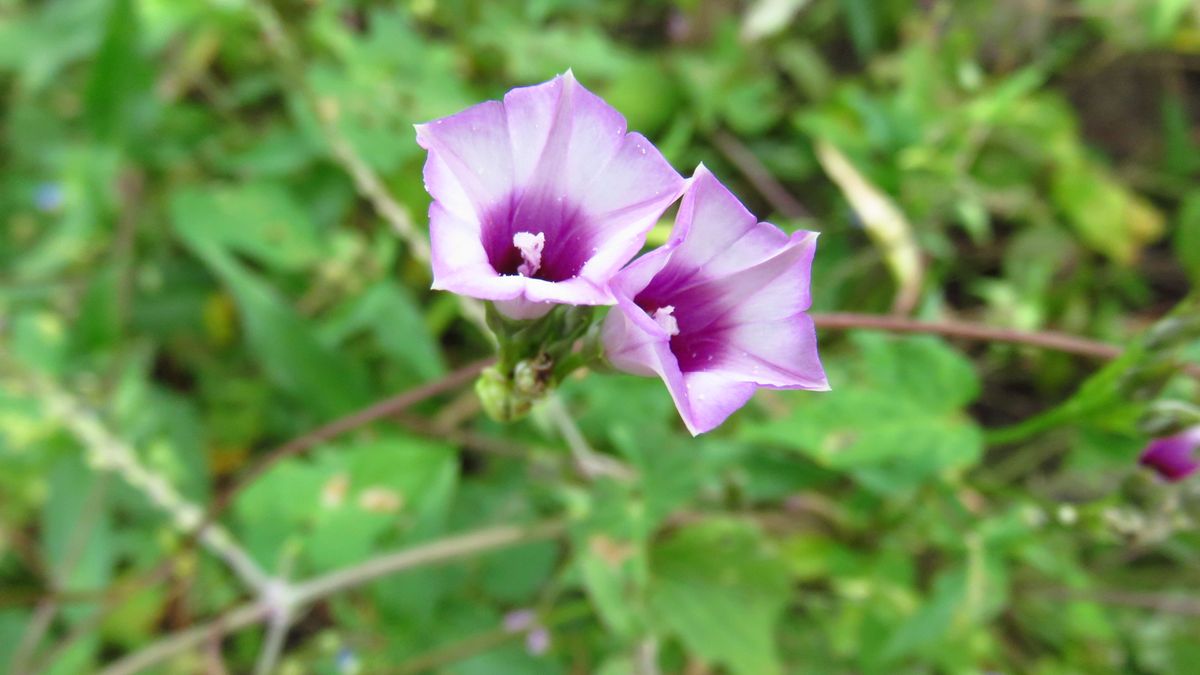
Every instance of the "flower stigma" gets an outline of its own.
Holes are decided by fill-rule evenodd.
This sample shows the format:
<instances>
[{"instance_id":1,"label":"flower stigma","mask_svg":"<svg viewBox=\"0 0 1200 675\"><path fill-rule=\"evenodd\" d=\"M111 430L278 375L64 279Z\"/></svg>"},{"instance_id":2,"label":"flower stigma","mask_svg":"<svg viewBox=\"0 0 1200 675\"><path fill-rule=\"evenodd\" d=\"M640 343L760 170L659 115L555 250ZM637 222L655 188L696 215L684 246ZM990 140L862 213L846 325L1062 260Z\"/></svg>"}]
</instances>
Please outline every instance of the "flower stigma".
<instances>
[{"instance_id":1,"label":"flower stigma","mask_svg":"<svg viewBox=\"0 0 1200 675\"><path fill-rule=\"evenodd\" d=\"M524 262L518 267L518 274L525 277L532 277L541 267L542 254L545 246L545 234L539 231L536 235L529 232L522 231L513 235L513 244L520 252Z\"/></svg>"},{"instance_id":2,"label":"flower stigma","mask_svg":"<svg viewBox=\"0 0 1200 675\"><path fill-rule=\"evenodd\" d=\"M668 305L657 309L653 315L654 321L670 336L674 336L680 334L678 323L673 314L674 310L674 306Z\"/></svg>"}]
</instances>

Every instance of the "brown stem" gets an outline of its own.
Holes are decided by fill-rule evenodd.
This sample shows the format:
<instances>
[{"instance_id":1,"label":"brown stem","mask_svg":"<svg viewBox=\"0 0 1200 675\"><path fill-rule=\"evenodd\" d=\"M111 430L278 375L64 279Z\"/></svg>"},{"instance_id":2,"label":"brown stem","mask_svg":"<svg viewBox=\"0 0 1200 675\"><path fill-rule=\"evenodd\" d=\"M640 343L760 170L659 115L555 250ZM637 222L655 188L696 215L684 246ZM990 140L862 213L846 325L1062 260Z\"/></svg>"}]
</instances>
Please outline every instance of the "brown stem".
<instances>
[{"instance_id":1,"label":"brown stem","mask_svg":"<svg viewBox=\"0 0 1200 675\"><path fill-rule=\"evenodd\" d=\"M223 636L259 622L269 615L270 609L266 604L253 602L235 608L212 621L168 636L146 648L120 660L101 671L103 675L130 675L161 662L173 655L201 645L219 640Z\"/></svg>"},{"instance_id":2,"label":"brown stem","mask_svg":"<svg viewBox=\"0 0 1200 675\"><path fill-rule=\"evenodd\" d=\"M456 426L442 425L417 415L401 413L394 418L404 429L433 440L442 440L483 453L509 458L527 458L532 450L537 449L525 444L518 443L495 436L476 432Z\"/></svg>"},{"instance_id":3,"label":"brown stem","mask_svg":"<svg viewBox=\"0 0 1200 675\"><path fill-rule=\"evenodd\" d=\"M1200 598L1164 593L1117 590L1081 590L1062 588L1048 588L1037 591L1043 595L1056 599L1089 602L1149 610L1162 613L1200 617Z\"/></svg>"},{"instance_id":4,"label":"brown stem","mask_svg":"<svg viewBox=\"0 0 1200 675\"><path fill-rule=\"evenodd\" d=\"M1018 344L1094 358L1112 360L1124 353L1124 349L1120 346L1054 331L1041 331L1033 332L987 326L980 324L957 321L924 321L889 315L846 313L814 313L810 315L817 327L830 330L863 329L902 333L934 334L961 339ZM1188 364L1183 367L1183 372L1200 379L1200 365Z\"/></svg>"},{"instance_id":5,"label":"brown stem","mask_svg":"<svg viewBox=\"0 0 1200 675\"><path fill-rule=\"evenodd\" d=\"M501 526L450 537L413 548L379 556L350 567L334 571L312 580L298 584L295 590L298 605L305 605L337 593L406 569L434 564L516 544L557 538L566 531L566 523L561 520L551 520L527 526Z\"/></svg>"},{"instance_id":6,"label":"brown stem","mask_svg":"<svg viewBox=\"0 0 1200 675\"><path fill-rule=\"evenodd\" d=\"M285 443L271 451L238 479L235 484L221 495L210 509L200 529L222 515L238 494L280 461L307 451L320 444L375 421L395 415L423 401L467 384L492 363L495 359L484 359L464 366L435 381L406 391L338 419Z\"/></svg>"},{"instance_id":7,"label":"brown stem","mask_svg":"<svg viewBox=\"0 0 1200 675\"><path fill-rule=\"evenodd\" d=\"M42 558L40 546L35 542L20 527L7 528L0 524L0 538L4 539L9 548L24 563L25 567L47 587L52 586L51 579L50 565ZM6 606L4 602L13 596L6 589L5 598L0 599L0 608ZM43 599L43 596L38 596L37 600Z\"/></svg>"}]
</instances>

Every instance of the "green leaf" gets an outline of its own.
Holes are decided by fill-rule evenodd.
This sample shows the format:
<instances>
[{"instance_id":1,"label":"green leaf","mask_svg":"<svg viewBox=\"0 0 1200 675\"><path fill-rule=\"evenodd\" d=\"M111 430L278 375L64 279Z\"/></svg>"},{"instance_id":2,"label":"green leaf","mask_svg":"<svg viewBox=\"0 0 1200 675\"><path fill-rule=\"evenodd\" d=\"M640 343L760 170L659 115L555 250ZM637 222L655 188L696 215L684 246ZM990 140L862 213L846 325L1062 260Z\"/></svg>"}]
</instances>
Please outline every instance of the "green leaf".
<instances>
[{"instance_id":1,"label":"green leaf","mask_svg":"<svg viewBox=\"0 0 1200 675\"><path fill-rule=\"evenodd\" d=\"M1164 168L1169 172L1185 179L1191 172L1200 170L1200 139L1194 138L1192 131L1193 126L1189 118L1188 107L1180 93L1164 93L1161 113L1163 132L1162 144L1164 156L1163 160Z\"/></svg>"},{"instance_id":2,"label":"green leaf","mask_svg":"<svg viewBox=\"0 0 1200 675\"><path fill-rule=\"evenodd\" d=\"M211 246L239 253L265 265L280 270L298 270L319 261L325 251L312 219L281 184L264 181L234 186L189 187L178 191L171 198L170 210L175 229L183 239L195 246Z\"/></svg>"},{"instance_id":3,"label":"green leaf","mask_svg":"<svg viewBox=\"0 0 1200 675\"><path fill-rule=\"evenodd\" d=\"M490 596L501 602L512 604L530 602L543 584L550 579L559 556L559 546L554 542L536 542L515 547L492 554L483 559L481 578L483 587Z\"/></svg>"},{"instance_id":4,"label":"green leaf","mask_svg":"<svg viewBox=\"0 0 1200 675\"><path fill-rule=\"evenodd\" d=\"M85 354L93 350L100 350L112 347L118 342L121 330L119 309L120 275L117 269L109 268L98 273L90 281L83 297L79 315L70 333L73 350Z\"/></svg>"},{"instance_id":5,"label":"green leaf","mask_svg":"<svg viewBox=\"0 0 1200 675\"><path fill-rule=\"evenodd\" d=\"M419 156L422 150L413 142L412 124L455 112L474 102L458 72L460 54L448 43L426 39L417 29L407 12L397 8L371 10L365 19L370 30L365 34L350 30L334 11L323 13L328 20L321 27L323 41L338 61L322 60L308 67L305 78L317 96L320 113L331 121L363 160L381 172L393 172L403 163ZM295 106L300 129L308 134L312 145L322 147L326 145L318 120L309 107Z\"/></svg>"},{"instance_id":6,"label":"green leaf","mask_svg":"<svg viewBox=\"0 0 1200 675\"><path fill-rule=\"evenodd\" d=\"M80 452L64 456L55 463L49 476L49 495L42 514L43 556L51 565L51 572L64 590L80 590L102 588L110 581L115 556L111 515L107 506L110 477L95 472L84 462ZM95 606L84 603L64 608L64 615L72 622L83 620Z\"/></svg>"},{"instance_id":7,"label":"green leaf","mask_svg":"<svg viewBox=\"0 0 1200 675\"><path fill-rule=\"evenodd\" d=\"M648 527L657 526L697 491L703 478L715 471L720 464L712 459L709 444L690 438L686 439L644 428L640 431L626 425L614 425L611 429L612 442L631 463L638 476L638 489L644 501L645 516Z\"/></svg>"},{"instance_id":8,"label":"green leaf","mask_svg":"<svg viewBox=\"0 0 1200 675\"><path fill-rule=\"evenodd\" d=\"M917 405L938 412L947 412L960 408L975 399L980 391L980 385L972 363L938 339L930 337L891 338L880 334L857 333L852 336L861 356L861 367L867 371L876 390L890 390L900 393Z\"/></svg>"},{"instance_id":9,"label":"green leaf","mask_svg":"<svg viewBox=\"0 0 1200 675\"><path fill-rule=\"evenodd\" d=\"M856 356L830 362L834 391L805 398L788 416L743 428L745 440L775 443L802 452L828 468L852 473L866 486L880 493L909 491L939 473L968 467L982 455L983 443L981 432L961 410L979 392L979 383L969 362L939 341L928 337L893 339L876 334L857 333L852 337L858 352Z\"/></svg>"},{"instance_id":10,"label":"green leaf","mask_svg":"<svg viewBox=\"0 0 1200 675\"><path fill-rule=\"evenodd\" d=\"M366 375L361 363L321 343L311 325L280 300L270 288L231 259L211 250L206 258L231 289L236 299L251 347L258 356L267 375L280 387L316 410L328 416L343 414L366 404L369 398Z\"/></svg>"},{"instance_id":11,"label":"green leaf","mask_svg":"<svg viewBox=\"0 0 1200 675\"><path fill-rule=\"evenodd\" d=\"M789 42L780 45L776 56L780 66L796 83L804 94L811 99L824 99L833 88L833 76L830 66L815 45L807 42Z\"/></svg>"},{"instance_id":12,"label":"green leaf","mask_svg":"<svg viewBox=\"0 0 1200 675\"><path fill-rule=\"evenodd\" d=\"M664 68L652 60L630 62L628 67L622 68L619 73L602 92L604 99L625 115L630 129L649 134L663 127L669 122L679 103L680 94L676 80L668 74ZM654 96L645 96L648 91L656 92Z\"/></svg>"},{"instance_id":13,"label":"green leaf","mask_svg":"<svg viewBox=\"0 0 1200 675\"><path fill-rule=\"evenodd\" d=\"M877 49L878 43L878 28L877 19L878 11L869 0L840 0L855 50L860 58L865 59L871 57Z\"/></svg>"},{"instance_id":14,"label":"green leaf","mask_svg":"<svg viewBox=\"0 0 1200 675\"><path fill-rule=\"evenodd\" d=\"M96 655L101 649L101 640L98 635L92 634L70 644L58 658L42 672L46 675L76 675L83 672L93 672L95 668Z\"/></svg>"},{"instance_id":15,"label":"green leaf","mask_svg":"<svg viewBox=\"0 0 1200 675\"><path fill-rule=\"evenodd\" d=\"M325 571L364 560L380 548L389 533L420 539L440 531L458 475L455 451L449 446L391 433L371 442L325 449L312 460L286 460L245 491L235 506L250 549L266 564L277 561L289 539L297 543L307 570Z\"/></svg>"},{"instance_id":16,"label":"green leaf","mask_svg":"<svg viewBox=\"0 0 1200 675\"><path fill-rule=\"evenodd\" d=\"M52 220L44 233L36 239L36 243L13 260L11 273L18 278L60 280L71 273L72 266L91 263L88 249L92 247L105 247L109 245L105 237L111 230L107 226L118 206L113 198L115 191L111 188L119 179L122 161L120 152L113 147L91 144L77 146L62 157L62 174L59 188L63 191L64 207L62 213ZM41 155L47 151L42 149L37 151Z\"/></svg>"},{"instance_id":17,"label":"green leaf","mask_svg":"<svg viewBox=\"0 0 1200 675\"><path fill-rule=\"evenodd\" d=\"M5 12L0 20L0 68L21 73L22 84L36 91L60 81L59 74L73 62L94 52L103 38L103 32L108 28L109 0L78 0L74 2L37 3L36 12Z\"/></svg>"},{"instance_id":18,"label":"green leaf","mask_svg":"<svg viewBox=\"0 0 1200 675\"><path fill-rule=\"evenodd\" d=\"M689 650L704 659L724 665L740 675L769 675L782 672L777 651L775 635L777 624L790 596L790 583L786 566L756 528L735 520L710 520L685 527L651 550L651 580L649 600L653 617L663 629L677 636Z\"/></svg>"},{"instance_id":19,"label":"green leaf","mask_svg":"<svg viewBox=\"0 0 1200 675\"><path fill-rule=\"evenodd\" d=\"M722 99L722 114L733 130L741 134L760 134L765 132L782 117L784 110L783 104L779 96L779 84L772 77L752 76L745 76L730 84Z\"/></svg>"},{"instance_id":20,"label":"green leaf","mask_svg":"<svg viewBox=\"0 0 1200 675\"><path fill-rule=\"evenodd\" d=\"M144 61L138 57L140 23L134 0L112 0L105 22L104 36L93 66L90 80L85 93L88 120L96 137L105 140L111 140L122 131L122 125L127 123L134 89Z\"/></svg>"},{"instance_id":21,"label":"green leaf","mask_svg":"<svg viewBox=\"0 0 1200 675\"><path fill-rule=\"evenodd\" d=\"M570 379L563 384L563 394L571 398L572 408L578 408L578 424L589 439L611 438L623 433L628 437L646 438L648 434L657 439L669 435L670 428L678 428L678 418L669 395L660 382L651 379L620 374L601 377L590 377L585 383Z\"/></svg>"},{"instance_id":22,"label":"green leaf","mask_svg":"<svg viewBox=\"0 0 1200 675\"><path fill-rule=\"evenodd\" d=\"M587 519L572 530L577 562L584 586L602 621L608 629L621 638L630 639L642 630L644 613L643 598L647 577L646 544L650 529L641 502L623 487L610 480L603 480L595 484L588 503L589 509Z\"/></svg>"},{"instance_id":23,"label":"green leaf","mask_svg":"<svg viewBox=\"0 0 1200 675\"><path fill-rule=\"evenodd\" d=\"M977 629L1003 609L1007 602L1007 580L1002 562L989 552L978 532L967 532L962 534L966 549L965 561L959 565L942 571L934 581L932 590L924 605L897 626L885 644L882 656L883 660L892 661L911 654L921 654L928 659L947 663L946 670L961 670L961 665L948 665L971 657L959 646L970 639L972 630Z\"/></svg>"},{"instance_id":24,"label":"green leaf","mask_svg":"<svg viewBox=\"0 0 1200 675\"><path fill-rule=\"evenodd\" d=\"M140 590L123 599L122 603L110 613L106 615L101 630L106 641L110 641L128 648L135 648L156 633L157 625L169 600L167 587L155 585Z\"/></svg>"},{"instance_id":25,"label":"green leaf","mask_svg":"<svg viewBox=\"0 0 1200 675\"><path fill-rule=\"evenodd\" d=\"M141 367L129 368L113 393L112 416L120 435L136 447L144 449L144 461L149 468L167 478L185 498L199 502L205 501L210 493L210 480L208 458L205 451L210 438L192 400L188 398L150 383L148 370L150 363Z\"/></svg>"},{"instance_id":26,"label":"green leaf","mask_svg":"<svg viewBox=\"0 0 1200 675\"><path fill-rule=\"evenodd\" d=\"M319 156L320 148L307 136L297 131L273 125L264 134L243 150L221 158L226 168L230 171L261 176L289 176L305 170L314 159Z\"/></svg>"},{"instance_id":27,"label":"green leaf","mask_svg":"<svg viewBox=\"0 0 1200 675\"><path fill-rule=\"evenodd\" d=\"M415 300L407 289L389 280L384 280L371 287L358 297L345 304L339 314L328 323L324 332L327 342L340 343L352 334L365 330L371 332L382 349L390 356L410 368L418 377L413 380L431 380L445 373L445 364L438 345Z\"/></svg>"},{"instance_id":28,"label":"green leaf","mask_svg":"<svg viewBox=\"0 0 1200 675\"><path fill-rule=\"evenodd\" d=\"M10 664L25 632L27 623L30 618L30 613L22 610L6 609L0 611L0 664Z\"/></svg>"},{"instance_id":29,"label":"green leaf","mask_svg":"<svg viewBox=\"0 0 1200 675\"><path fill-rule=\"evenodd\" d=\"M1153 41L1159 43L1168 41L1174 32L1183 22L1189 9L1195 12L1195 5L1193 0L1158 0L1147 5L1151 13L1149 24L1150 36Z\"/></svg>"},{"instance_id":30,"label":"green leaf","mask_svg":"<svg viewBox=\"0 0 1200 675\"><path fill-rule=\"evenodd\" d=\"M1106 169L1081 157L1075 157L1061 163L1052 176L1052 193L1055 201L1085 244L1123 264L1132 264L1144 245L1158 238L1163 231L1163 216L1153 205L1118 182Z\"/></svg>"},{"instance_id":31,"label":"green leaf","mask_svg":"<svg viewBox=\"0 0 1200 675\"><path fill-rule=\"evenodd\" d=\"M1183 205L1179 210L1177 227L1174 240L1174 246L1176 254L1188 272L1194 283L1200 283L1200 191L1193 191L1186 197Z\"/></svg>"},{"instance_id":32,"label":"green leaf","mask_svg":"<svg viewBox=\"0 0 1200 675\"><path fill-rule=\"evenodd\" d=\"M239 537L251 554L261 563L278 562L286 542L294 538L299 538L315 520L322 503L322 493L329 487L329 482L337 473L338 465L291 460L287 460L274 467L264 476L250 485L238 498L235 507L239 528Z\"/></svg>"},{"instance_id":33,"label":"green leaf","mask_svg":"<svg viewBox=\"0 0 1200 675\"><path fill-rule=\"evenodd\" d=\"M60 315L49 312L35 312L27 311L16 313L10 317L12 334L9 348L13 356L27 366L45 373L57 373L66 366L70 335Z\"/></svg>"}]
</instances>

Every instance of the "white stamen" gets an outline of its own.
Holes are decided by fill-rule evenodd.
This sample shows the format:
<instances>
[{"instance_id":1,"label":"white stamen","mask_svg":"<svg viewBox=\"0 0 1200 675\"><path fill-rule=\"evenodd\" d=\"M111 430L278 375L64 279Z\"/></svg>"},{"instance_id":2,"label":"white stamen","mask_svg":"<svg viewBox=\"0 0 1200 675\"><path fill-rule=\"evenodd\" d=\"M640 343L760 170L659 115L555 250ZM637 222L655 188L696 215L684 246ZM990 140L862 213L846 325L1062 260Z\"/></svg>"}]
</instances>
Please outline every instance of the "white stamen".
<instances>
[{"instance_id":1,"label":"white stamen","mask_svg":"<svg viewBox=\"0 0 1200 675\"><path fill-rule=\"evenodd\" d=\"M517 271L521 276L530 277L537 273L541 266L541 259L545 243L544 233L540 232L536 234L522 231L513 235L513 245L520 250L524 262L519 267Z\"/></svg>"},{"instance_id":2,"label":"white stamen","mask_svg":"<svg viewBox=\"0 0 1200 675\"><path fill-rule=\"evenodd\" d=\"M653 318L658 325L670 336L674 336L680 333L677 321L673 315L674 307L668 305L657 309L653 314Z\"/></svg>"}]
</instances>

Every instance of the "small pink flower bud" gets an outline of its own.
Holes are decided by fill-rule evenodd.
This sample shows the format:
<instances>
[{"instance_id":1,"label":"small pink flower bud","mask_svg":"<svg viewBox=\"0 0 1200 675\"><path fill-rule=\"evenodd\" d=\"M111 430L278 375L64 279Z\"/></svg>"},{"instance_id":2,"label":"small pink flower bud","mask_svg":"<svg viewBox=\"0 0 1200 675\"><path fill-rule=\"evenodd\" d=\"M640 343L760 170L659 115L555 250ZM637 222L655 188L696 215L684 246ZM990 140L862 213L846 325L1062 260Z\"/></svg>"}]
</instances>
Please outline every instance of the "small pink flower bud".
<instances>
[{"instance_id":1,"label":"small pink flower bud","mask_svg":"<svg viewBox=\"0 0 1200 675\"><path fill-rule=\"evenodd\" d=\"M1155 471L1161 478L1172 482L1181 481L1200 469L1200 452L1200 425L1173 436L1156 439L1147 446L1140 458L1139 463Z\"/></svg>"}]
</instances>

